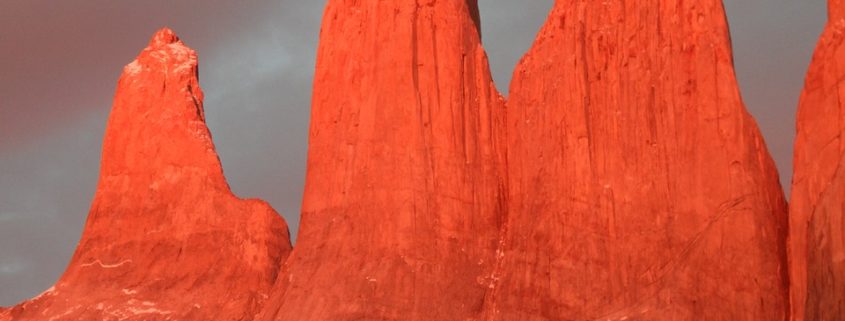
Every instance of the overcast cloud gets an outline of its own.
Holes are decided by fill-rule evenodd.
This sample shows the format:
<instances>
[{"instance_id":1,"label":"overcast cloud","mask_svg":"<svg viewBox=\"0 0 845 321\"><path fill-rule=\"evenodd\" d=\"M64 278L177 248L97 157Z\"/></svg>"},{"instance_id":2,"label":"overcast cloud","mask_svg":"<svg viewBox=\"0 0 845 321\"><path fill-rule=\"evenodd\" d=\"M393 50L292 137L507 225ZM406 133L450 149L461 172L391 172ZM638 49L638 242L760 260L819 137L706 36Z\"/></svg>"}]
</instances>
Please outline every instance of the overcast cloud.
<instances>
[{"instance_id":1,"label":"overcast cloud","mask_svg":"<svg viewBox=\"0 0 845 321\"><path fill-rule=\"evenodd\" d=\"M201 83L206 94L206 116L229 181L238 196L264 198L284 215L296 236L304 175L312 73L324 0L289 0L236 2L225 0L185 1L119 1L105 0L71 1L32 0L0 2L0 306L14 304L48 289L62 273L78 241L97 180L101 141L117 78L124 65L133 60L156 29L171 26L186 43L199 52ZM727 0L726 4L731 24L738 73L746 104L759 122L786 185L790 180L795 109L810 56L826 17L824 0ZM553 0L480 0L484 40L498 87L505 93L515 64L530 45Z\"/></svg>"}]
</instances>

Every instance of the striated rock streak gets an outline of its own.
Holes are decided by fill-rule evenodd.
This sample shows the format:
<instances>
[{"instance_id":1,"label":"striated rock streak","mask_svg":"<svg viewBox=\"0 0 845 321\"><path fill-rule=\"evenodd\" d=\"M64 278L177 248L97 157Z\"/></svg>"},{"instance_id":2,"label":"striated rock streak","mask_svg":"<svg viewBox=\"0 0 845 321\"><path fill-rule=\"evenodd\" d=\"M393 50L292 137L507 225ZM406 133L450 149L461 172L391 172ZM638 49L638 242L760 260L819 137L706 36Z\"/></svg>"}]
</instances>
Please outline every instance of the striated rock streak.
<instances>
[{"instance_id":1,"label":"striated rock streak","mask_svg":"<svg viewBox=\"0 0 845 321\"><path fill-rule=\"evenodd\" d=\"M251 320L266 299L283 261L291 250L285 221L266 203L259 200L242 200L231 194L204 120L203 95L198 83L196 53L185 45L167 28L157 33L137 59L126 67L120 79L105 136L99 183L80 243L66 271L55 286L42 294L7 311L11 320Z\"/></svg>"},{"instance_id":2,"label":"striated rock streak","mask_svg":"<svg viewBox=\"0 0 845 321\"><path fill-rule=\"evenodd\" d=\"M788 307L786 273L786 207L775 168L755 123L745 110L735 80L727 23L721 1L622 1L558 0L535 42L516 69L508 103L508 144L509 206L503 261L495 276L500 279L486 302L485 319L495 320L699 320L705 316L709 320L785 320Z\"/></svg>"},{"instance_id":3,"label":"striated rock streak","mask_svg":"<svg viewBox=\"0 0 845 321\"><path fill-rule=\"evenodd\" d=\"M845 203L845 157L845 142L841 138L845 130L842 98L845 88L841 82L845 72L845 18L841 1L831 1L829 7L829 20L819 42L805 82L805 88L802 94L797 119L797 135L795 144L794 171L790 209L790 261L792 304L792 319L797 321L845 320L845 218L842 213Z\"/></svg>"},{"instance_id":4,"label":"striated rock streak","mask_svg":"<svg viewBox=\"0 0 845 321\"><path fill-rule=\"evenodd\" d=\"M505 210L504 136L503 101L491 81L486 55L479 40L477 4L474 0L460 1L405 0L389 1L352 1L330 0L324 13L314 87L307 175L301 226L297 245L281 274L270 303L259 320L464 320L477 315L482 308L484 296L492 281L491 274L499 241L498 233Z\"/></svg>"}]
</instances>

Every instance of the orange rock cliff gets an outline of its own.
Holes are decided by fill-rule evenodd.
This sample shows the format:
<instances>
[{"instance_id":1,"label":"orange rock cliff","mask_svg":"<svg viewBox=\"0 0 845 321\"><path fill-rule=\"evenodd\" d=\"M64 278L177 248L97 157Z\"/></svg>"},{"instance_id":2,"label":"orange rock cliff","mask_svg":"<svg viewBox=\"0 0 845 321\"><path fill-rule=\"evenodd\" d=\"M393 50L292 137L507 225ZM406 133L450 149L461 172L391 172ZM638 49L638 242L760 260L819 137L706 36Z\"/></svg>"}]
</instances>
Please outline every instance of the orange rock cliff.
<instances>
[{"instance_id":1,"label":"orange rock cliff","mask_svg":"<svg viewBox=\"0 0 845 321\"><path fill-rule=\"evenodd\" d=\"M242 200L232 194L224 178L222 168L204 120L203 95L198 83L196 53L185 45L167 28L157 33L135 61L126 66L120 79L105 136L99 183L80 243L67 269L55 286L33 299L0 313L0 319L21 320L251 320L265 301L281 265L291 249L286 223L268 204L259 200Z\"/></svg>"},{"instance_id":2,"label":"orange rock cliff","mask_svg":"<svg viewBox=\"0 0 845 321\"><path fill-rule=\"evenodd\" d=\"M509 202L502 262L485 314L492 320L700 320L704 315L709 320L785 320L788 307L786 268L786 206L775 168L756 125L743 106L735 78L726 17L721 1L612 1L558 0L535 42L514 73L507 109Z\"/></svg>"},{"instance_id":3,"label":"orange rock cliff","mask_svg":"<svg viewBox=\"0 0 845 321\"><path fill-rule=\"evenodd\" d=\"M829 20L818 44L805 83L805 88L802 94L797 119L797 135L795 143L794 170L790 208L790 261L793 321L845 320L845 217L842 212L845 201L845 170L842 165L845 160L845 143L842 139L845 129L841 96L845 91L841 80L845 73L845 67L842 63L845 52L845 14L842 1L831 1L829 7Z\"/></svg>"},{"instance_id":4,"label":"orange rock cliff","mask_svg":"<svg viewBox=\"0 0 845 321\"><path fill-rule=\"evenodd\" d=\"M744 108L735 77L728 26L721 0L679 1L557 0L535 41L514 72L507 104L494 87L482 42L477 0L420 0L364 1L329 0L324 13L314 81L306 182L297 247L291 249L286 223L263 201L238 199L229 189L204 120L196 57L169 29L160 30L139 57L124 69L107 129L98 189L77 252L57 285L35 299L0 311L0 320L248 320L277 321L366 320L534 321L539 320L789 320L841 320L845 276L842 201L845 196L840 120L839 65L845 10L838 0L830 1L830 19L809 72L799 114L791 211L789 216L777 173L755 122Z\"/></svg>"},{"instance_id":5,"label":"orange rock cliff","mask_svg":"<svg viewBox=\"0 0 845 321\"><path fill-rule=\"evenodd\" d=\"M505 209L504 102L493 86L484 50L481 46L476 1L351 1L330 0L324 14L314 86L307 174L300 229L295 249L284 268L274 294L259 320L464 320L478 315L490 285Z\"/></svg>"},{"instance_id":6,"label":"orange rock cliff","mask_svg":"<svg viewBox=\"0 0 845 321\"><path fill-rule=\"evenodd\" d=\"M324 17L314 91L309 159L301 237L260 320L583 320L694 320L704 314L715 320L785 320L788 310L786 205L774 166L754 121L744 109L736 82L724 9L720 1L636 3L558 0L545 27L515 73L505 117L492 84L480 44L475 1L330 2Z\"/></svg>"}]
</instances>

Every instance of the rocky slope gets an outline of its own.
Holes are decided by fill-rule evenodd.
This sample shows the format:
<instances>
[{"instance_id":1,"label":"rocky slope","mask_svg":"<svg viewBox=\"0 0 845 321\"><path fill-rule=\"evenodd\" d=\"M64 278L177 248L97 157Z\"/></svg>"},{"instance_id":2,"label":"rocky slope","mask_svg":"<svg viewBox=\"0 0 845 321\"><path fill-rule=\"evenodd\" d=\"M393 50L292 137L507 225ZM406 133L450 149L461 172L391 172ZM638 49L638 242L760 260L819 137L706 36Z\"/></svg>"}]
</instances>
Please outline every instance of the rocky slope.
<instances>
[{"instance_id":1,"label":"rocky slope","mask_svg":"<svg viewBox=\"0 0 845 321\"><path fill-rule=\"evenodd\" d=\"M307 174L301 226L296 247L284 268L271 301L260 320L464 320L479 314L491 279L505 206L504 142L503 101L492 84L485 53L480 44L476 1L351 1L330 0L324 14L314 87Z\"/></svg>"},{"instance_id":2,"label":"rocky slope","mask_svg":"<svg viewBox=\"0 0 845 321\"><path fill-rule=\"evenodd\" d=\"M709 320L785 320L788 307L786 272L786 206L773 164L756 125L743 106L735 79L728 29L722 4L719 0L687 1L612 1L558 0L535 42L515 71L508 104L508 145L509 207L503 260L494 278L499 279L486 303L485 320L700 320L704 315Z\"/></svg>"},{"instance_id":3,"label":"rocky slope","mask_svg":"<svg viewBox=\"0 0 845 321\"><path fill-rule=\"evenodd\" d=\"M845 170L842 165L845 160L845 142L841 139L845 129L841 96L845 89L841 82L845 72L845 67L842 63L845 52L845 14L841 1L831 1L829 20L819 42L805 82L805 88L801 97L797 120L797 135L795 144L794 171L790 209L790 262L793 315L794 321L838 320L845 319L845 217L842 212L845 201Z\"/></svg>"},{"instance_id":4,"label":"rocky slope","mask_svg":"<svg viewBox=\"0 0 845 321\"><path fill-rule=\"evenodd\" d=\"M283 260L291 250L286 223L268 204L259 200L242 200L232 194L224 178L222 168L204 120L203 95L198 83L196 53L187 47L167 28L156 33L137 59L126 67L120 79L105 135L99 183L80 243L66 271L56 285L39 296L10 309L6 319L17 320L251 320L266 299Z\"/></svg>"}]
</instances>

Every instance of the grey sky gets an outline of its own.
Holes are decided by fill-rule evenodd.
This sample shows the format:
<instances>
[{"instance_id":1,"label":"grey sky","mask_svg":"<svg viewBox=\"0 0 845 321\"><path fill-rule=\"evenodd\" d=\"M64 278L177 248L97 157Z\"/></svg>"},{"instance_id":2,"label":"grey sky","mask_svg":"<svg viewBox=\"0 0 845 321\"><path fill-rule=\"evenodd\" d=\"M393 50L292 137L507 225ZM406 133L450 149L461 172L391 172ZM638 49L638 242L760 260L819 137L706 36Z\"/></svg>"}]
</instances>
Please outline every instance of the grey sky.
<instances>
[{"instance_id":1,"label":"grey sky","mask_svg":"<svg viewBox=\"0 0 845 321\"><path fill-rule=\"evenodd\" d=\"M238 196L264 198L286 217L295 236L304 177L310 93L314 57L324 0L266 0L238 3L226 0L184 1L64 1L0 1L0 201L0 306L13 304L37 294L52 285L64 269L77 243L97 181L101 141L117 78L123 66L135 57L155 30L163 26L172 27L188 45L199 51L201 84L206 94L206 116L229 181ZM795 108L810 57L826 16L824 0L727 0L739 79L748 108L758 120L785 182L789 183ZM480 0L484 40L498 88L505 94L514 65L530 45L553 0Z\"/></svg>"}]
</instances>

